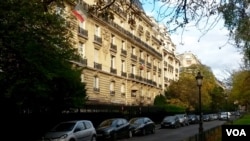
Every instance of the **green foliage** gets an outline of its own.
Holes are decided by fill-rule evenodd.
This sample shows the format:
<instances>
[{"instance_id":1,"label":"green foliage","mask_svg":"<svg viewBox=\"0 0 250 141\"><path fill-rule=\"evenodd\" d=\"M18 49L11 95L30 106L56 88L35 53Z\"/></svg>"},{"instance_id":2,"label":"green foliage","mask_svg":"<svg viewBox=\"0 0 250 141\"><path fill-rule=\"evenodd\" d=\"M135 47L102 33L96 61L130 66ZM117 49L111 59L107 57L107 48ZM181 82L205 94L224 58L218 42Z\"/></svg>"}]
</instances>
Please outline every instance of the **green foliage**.
<instances>
[{"instance_id":1,"label":"green foliage","mask_svg":"<svg viewBox=\"0 0 250 141\"><path fill-rule=\"evenodd\" d=\"M232 76L232 87L231 92L229 97L229 101L230 99L231 103L234 103L236 101L238 101L240 105L249 105L250 101L250 85L249 87L250 79L250 71L246 70L242 70L242 71L235 72Z\"/></svg>"},{"instance_id":2,"label":"green foliage","mask_svg":"<svg viewBox=\"0 0 250 141\"><path fill-rule=\"evenodd\" d=\"M220 6L218 9L219 13L222 13L223 16L225 21L225 25L228 29L230 32L230 36L234 39L236 47L241 48L243 53L245 56L245 65L249 67L250 57L250 35L249 37L250 29L250 23L249 18L250 20L249 6L250 2L247 0L230 0L226 2L220 5Z\"/></svg>"},{"instance_id":3,"label":"green foliage","mask_svg":"<svg viewBox=\"0 0 250 141\"><path fill-rule=\"evenodd\" d=\"M181 113L185 112L185 107L180 106L176 105L167 104L166 97L163 95L157 95L155 98L154 102L154 106L160 107L162 108L167 112L177 113Z\"/></svg>"},{"instance_id":4,"label":"green foliage","mask_svg":"<svg viewBox=\"0 0 250 141\"><path fill-rule=\"evenodd\" d=\"M176 105L180 107L185 107L185 108L190 110L191 111L197 111L198 105L198 101L199 95L195 77L196 76L195 71L196 73L198 69L202 74L203 76L203 83L201 89L202 104L204 108L208 109L210 108L208 108L212 101L212 99L211 95L209 95L213 89L217 86L215 82L215 77L209 67L202 65L192 65L192 66L185 68L180 74L179 80L175 82L172 82L165 94L167 98L167 100L169 104Z\"/></svg>"},{"instance_id":5,"label":"green foliage","mask_svg":"<svg viewBox=\"0 0 250 141\"><path fill-rule=\"evenodd\" d=\"M49 111L47 110L60 111L74 107L80 107L84 102L86 94L85 85L80 80L81 71L71 66L73 65L68 61L78 57L75 53L77 51L72 47L70 39L71 35L68 31L69 27L65 26L65 20L59 15L47 10L46 5L39 0L5 0L0 2L0 51L0 67L2 71L0 74L1 100L1 107L11 107L15 110L29 109L34 112L37 111Z\"/></svg>"},{"instance_id":6,"label":"green foliage","mask_svg":"<svg viewBox=\"0 0 250 141\"><path fill-rule=\"evenodd\" d=\"M250 125L250 114L245 114L247 115L244 115L238 119L234 121L233 120L233 124L238 125Z\"/></svg>"},{"instance_id":7,"label":"green foliage","mask_svg":"<svg viewBox=\"0 0 250 141\"><path fill-rule=\"evenodd\" d=\"M213 87L215 88L213 89L209 92L209 94L211 98L211 102L209 106L209 109L211 109L211 111L215 112L219 112L221 110L225 107L224 100L225 102L225 93L224 89L218 86L217 87Z\"/></svg>"},{"instance_id":8,"label":"green foliage","mask_svg":"<svg viewBox=\"0 0 250 141\"><path fill-rule=\"evenodd\" d=\"M182 113L186 112L186 108L185 107L181 107L177 105L165 105L164 108L166 112L175 113Z\"/></svg>"},{"instance_id":9,"label":"green foliage","mask_svg":"<svg viewBox=\"0 0 250 141\"><path fill-rule=\"evenodd\" d=\"M154 100L154 104L155 106L159 106L166 105L167 104L166 99L163 95L159 94L161 95L157 95Z\"/></svg>"}]
</instances>

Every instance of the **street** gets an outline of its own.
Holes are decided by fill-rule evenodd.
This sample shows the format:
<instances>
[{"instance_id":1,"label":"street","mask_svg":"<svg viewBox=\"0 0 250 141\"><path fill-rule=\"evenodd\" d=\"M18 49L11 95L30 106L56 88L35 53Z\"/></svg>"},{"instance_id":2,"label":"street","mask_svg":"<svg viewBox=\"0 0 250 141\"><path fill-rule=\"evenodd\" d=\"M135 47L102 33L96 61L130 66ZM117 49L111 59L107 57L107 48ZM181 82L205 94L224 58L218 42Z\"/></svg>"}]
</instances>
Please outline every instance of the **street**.
<instances>
[{"instance_id":1,"label":"street","mask_svg":"<svg viewBox=\"0 0 250 141\"><path fill-rule=\"evenodd\" d=\"M169 141L181 141L188 138L189 137L193 136L198 133L199 124L191 124L191 125L174 129L161 129L159 125L157 125L156 133L154 134L149 134L145 136L133 136L135 137L128 139L124 139L118 141L137 141L141 140L146 141L162 141L167 139ZM223 124L227 121L214 120L216 121L203 122L203 125L204 131Z\"/></svg>"}]
</instances>

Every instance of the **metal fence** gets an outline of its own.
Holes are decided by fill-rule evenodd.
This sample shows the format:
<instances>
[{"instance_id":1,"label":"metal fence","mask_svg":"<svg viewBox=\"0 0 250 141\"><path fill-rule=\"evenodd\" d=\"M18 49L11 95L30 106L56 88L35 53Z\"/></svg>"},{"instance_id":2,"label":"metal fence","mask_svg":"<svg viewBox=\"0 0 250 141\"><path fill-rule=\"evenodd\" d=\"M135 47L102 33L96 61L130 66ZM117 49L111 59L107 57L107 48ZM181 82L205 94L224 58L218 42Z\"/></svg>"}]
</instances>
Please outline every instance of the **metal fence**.
<instances>
[{"instance_id":1,"label":"metal fence","mask_svg":"<svg viewBox=\"0 0 250 141\"><path fill-rule=\"evenodd\" d=\"M216 127L215 127L208 130L204 131L202 137L203 137L202 141L221 141L222 139L222 131L221 127L222 129L221 125ZM195 135L181 141L199 141L199 134L197 134Z\"/></svg>"}]
</instances>

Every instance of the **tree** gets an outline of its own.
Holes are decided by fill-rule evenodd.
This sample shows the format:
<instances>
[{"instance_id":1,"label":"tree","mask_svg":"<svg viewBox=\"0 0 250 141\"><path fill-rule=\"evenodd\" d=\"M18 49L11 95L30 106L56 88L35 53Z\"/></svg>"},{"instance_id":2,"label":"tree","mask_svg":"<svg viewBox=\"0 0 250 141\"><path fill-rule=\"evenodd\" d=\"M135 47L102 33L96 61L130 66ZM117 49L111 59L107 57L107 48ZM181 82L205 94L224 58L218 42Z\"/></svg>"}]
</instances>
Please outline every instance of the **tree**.
<instances>
[{"instance_id":1,"label":"tree","mask_svg":"<svg viewBox=\"0 0 250 141\"><path fill-rule=\"evenodd\" d=\"M73 47L70 40L71 35L68 29L70 28L64 19L54 11L48 11L50 5L46 5L39 0L5 0L0 2L0 29L0 67L1 71L0 75L1 99L1 108L7 107L4 111L13 111L24 112L22 110L35 112L40 111L56 111L60 112L69 108L81 107L84 103L86 95L85 85L80 80L81 69L72 66L71 60L78 58L76 51ZM9 110L11 106L13 110Z\"/></svg>"},{"instance_id":2,"label":"tree","mask_svg":"<svg viewBox=\"0 0 250 141\"><path fill-rule=\"evenodd\" d=\"M250 99L249 101L250 95L250 86L248 85L250 82L250 72L247 70L243 70L241 71L235 72L233 76L232 77L233 84L232 86L231 93L229 95L229 102L230 100L232 104L233 103L237 101L241 105L243 105L249 108L248 106L250 103Z\"/></svg>"},{"instance_id":3,"label":"tree","mask_svg":"<svg viewBox=\"0 0 250 141\"><path fill-rule=\"evenodd\" d=\"M198 89L197 87L195 78L196 74L194 72L198 71L199 69L201 73L202 71L203 79L203 83L201 89L202 103L203 107L209 107L209 106L211 102L211 97L209 94L216 86L215 77L209 67L202 65L192 65L189 67L185 68L185 71L181 72L180 75L179 80L171 83L171 84L167 90L166 95L167 98L170 103L179 105L184 106L188 109L191 110L197 110L198 106Z\"/></svg>"}]
</instances>

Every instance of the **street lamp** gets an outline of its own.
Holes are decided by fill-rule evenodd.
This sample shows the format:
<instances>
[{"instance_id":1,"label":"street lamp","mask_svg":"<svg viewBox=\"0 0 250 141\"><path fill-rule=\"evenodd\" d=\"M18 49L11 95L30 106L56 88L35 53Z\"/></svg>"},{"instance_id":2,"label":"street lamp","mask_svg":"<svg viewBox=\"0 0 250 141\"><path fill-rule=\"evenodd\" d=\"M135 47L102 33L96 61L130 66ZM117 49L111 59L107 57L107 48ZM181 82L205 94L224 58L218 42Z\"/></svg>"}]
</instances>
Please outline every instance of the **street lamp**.
<instances>
[{"instance_id":1,"label":"street lamp","mask_svg":"<svg viewBox=\"0 0 250 141\"><path fill-rule=\"evenodd\" d=\"M225 97L226 101L226 107L227 119L228 122L229 118L228 115L229 117L228 113L229 115L228 108L228 95L226 93Z\"/></svg>"},{"instance_id":2,"label":"street lamp","mask_svg":"<svg viewBox=\"0 0 250 141\"><path fill-rule=\"evenodd\" d=\"M203 77L200 72L198 72L196 77L197 85L199 89L199 118L200 116L199 121L199 141L202 141L203 127L203 119L202 114L201 103L202 105L201 100L201 89Z\"/></svg>"}]
</instances>

